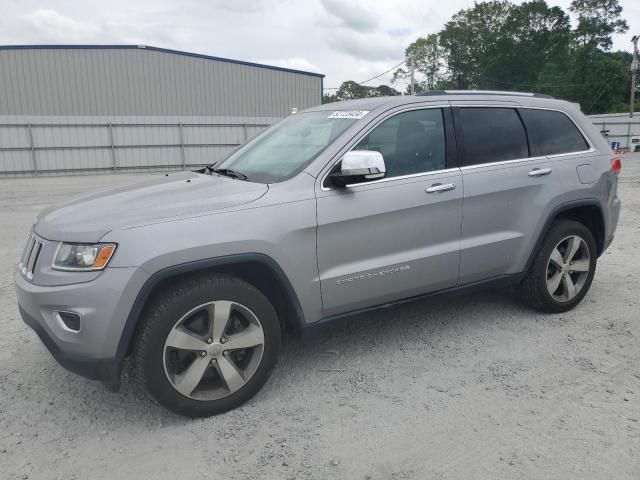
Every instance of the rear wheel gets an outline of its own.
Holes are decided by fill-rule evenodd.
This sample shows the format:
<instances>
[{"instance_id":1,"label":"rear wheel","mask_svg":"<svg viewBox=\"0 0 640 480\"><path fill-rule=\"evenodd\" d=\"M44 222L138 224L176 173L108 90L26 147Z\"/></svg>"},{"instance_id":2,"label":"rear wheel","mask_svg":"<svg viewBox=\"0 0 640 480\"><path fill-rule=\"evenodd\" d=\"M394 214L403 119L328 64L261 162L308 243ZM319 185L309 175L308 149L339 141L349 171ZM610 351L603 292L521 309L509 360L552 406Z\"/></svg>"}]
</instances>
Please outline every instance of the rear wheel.
<instances>
[{"instance_id":1,"label":"rear wheel","mask_svg":"<svg viewBox=\"0 0 640 480\"><path fill-rule=\"evenodd\" d=\"M138 341L136 353L139 374L148 390L162 405L179 414L190 416L205 416L217 414L239 406L253 396L266 381L276 362L281 342L280 327L274 309L264 295L250 284L234 277L213 275L195 277L165 290L148 311Z\"/></svg>"},{"instance_id":2,"label":"rear wheel","mask_svg":"<svg viewBox=\"0 0 640 480\"><path fill-rule=\"evenodd\" d=\"M520 287L521 296L528 305L541 311L550 312L563 312L571 309L584 298L592 282L596 266L596 247L594 238L590 230L581 223L569 220L559 220L552 225L544 240L543 244Z\"/></svg>"}]
</instances>

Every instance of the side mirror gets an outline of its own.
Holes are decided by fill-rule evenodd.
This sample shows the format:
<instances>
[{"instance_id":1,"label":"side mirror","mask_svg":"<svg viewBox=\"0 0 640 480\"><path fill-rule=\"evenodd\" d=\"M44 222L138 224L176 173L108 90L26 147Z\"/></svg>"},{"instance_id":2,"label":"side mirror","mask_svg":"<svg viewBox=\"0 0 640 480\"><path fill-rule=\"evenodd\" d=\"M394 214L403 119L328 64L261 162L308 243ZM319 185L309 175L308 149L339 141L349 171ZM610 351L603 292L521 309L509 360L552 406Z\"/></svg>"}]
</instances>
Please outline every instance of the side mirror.
<instances>
[{"instance_id":1,"label":"side mirror","mask_svg":"<svg viewBox=\"0 0 640 480\"><path fill-rule=\"evenodd\" d=\"M366 150L354 150L348 152L343 156L338 169L331 173L329 176L330 181L335 185L341 187L345 187L350 184L359 183L383 178L386 173L386 167L382 154L376 151Z\"/></svg>"}]
</instances>

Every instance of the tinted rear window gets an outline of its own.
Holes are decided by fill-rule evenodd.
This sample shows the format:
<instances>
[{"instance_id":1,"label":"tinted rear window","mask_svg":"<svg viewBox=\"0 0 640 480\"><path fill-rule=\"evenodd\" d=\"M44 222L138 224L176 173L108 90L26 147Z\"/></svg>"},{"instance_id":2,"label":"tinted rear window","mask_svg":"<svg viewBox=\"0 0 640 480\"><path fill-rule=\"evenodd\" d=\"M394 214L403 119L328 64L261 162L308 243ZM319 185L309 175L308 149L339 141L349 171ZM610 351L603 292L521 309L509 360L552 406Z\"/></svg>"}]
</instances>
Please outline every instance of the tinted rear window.
<instances>
[{"instance_id":1,"label":"tinted rear window","mask_svg":"<svg viewBox=\"0 0 640 480\"><path fill-rule=\"evenodd\" d=\"M588 144L573 122L564 113L553 111L530 109L522 109L521 114L527 128L535 155L549 155L583 151L589 148Z\"/></svg>"},{"instance_id":2,"label":"tinted rear window","mask_svg":"<svg viewBox=\"0 0 640 480\"><path fill-rule=\"evenodd\" d=\"M463 134L465 153L465 164L469 165L525 158L529 156L529 152L526 134L521 121L515 109L503 108L460 108L459 117Z\"/></svg>"}]
</instances>

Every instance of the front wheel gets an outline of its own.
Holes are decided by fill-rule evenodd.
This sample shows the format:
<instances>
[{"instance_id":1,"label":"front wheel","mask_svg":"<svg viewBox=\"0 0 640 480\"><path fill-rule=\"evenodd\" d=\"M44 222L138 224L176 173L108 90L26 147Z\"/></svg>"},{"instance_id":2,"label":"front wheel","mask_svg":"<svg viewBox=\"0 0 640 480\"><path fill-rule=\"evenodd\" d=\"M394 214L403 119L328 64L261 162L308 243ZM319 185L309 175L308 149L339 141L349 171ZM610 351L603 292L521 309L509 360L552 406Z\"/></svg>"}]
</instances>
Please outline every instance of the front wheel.
<instances>
[{"instance_id":1,"label":"front wheel","mask_svg":"<svg viewBox=\"0 0 640 480\"><path fill-rule=\"evenodd\" d=\"M536 256L530 269L520 286L520 294L526 304L540 311L555 313L567 311L576 306L585 296L592 282L595 273L597 252L594 237L590 230L579 222L568 220L559 220L554 223L547 234L540 250Z\"/></svg>"},{"instance_id":2,"label":"front wheel","mask_svg":"<svg viewBox=\"0 0 640 480\"><path fill-rule=\"evenodd\" d=\"M148 391L164 406L177 413L192 417L218 414L239 406L253 396L267 380L276 362L281 342L280 326L273 307L264 295L253 286L238 278L219 275L194 277L160 292L153 305L148 309L135 353L138 371Z\"/></svg>"}]
</instances>

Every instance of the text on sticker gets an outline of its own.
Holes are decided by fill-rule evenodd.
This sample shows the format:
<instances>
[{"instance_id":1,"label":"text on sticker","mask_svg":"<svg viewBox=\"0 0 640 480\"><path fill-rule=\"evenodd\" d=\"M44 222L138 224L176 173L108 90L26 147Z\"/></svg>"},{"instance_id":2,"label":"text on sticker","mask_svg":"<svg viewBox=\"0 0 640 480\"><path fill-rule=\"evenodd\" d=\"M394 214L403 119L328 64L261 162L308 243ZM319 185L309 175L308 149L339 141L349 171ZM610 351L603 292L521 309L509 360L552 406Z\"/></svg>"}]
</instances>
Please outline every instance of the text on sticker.
<instances>
[{"instance_id":1,"label":"text on sticker","mask_svg":"<svg viewBox=\"0 0 640 480\"><path fill-rule=\"evenodd\" d=\"M328 118L334 118L355 119L360 119L364 117L370 111L348 110L342 111L334 111Z\"/></svg>"}]
</instances>

